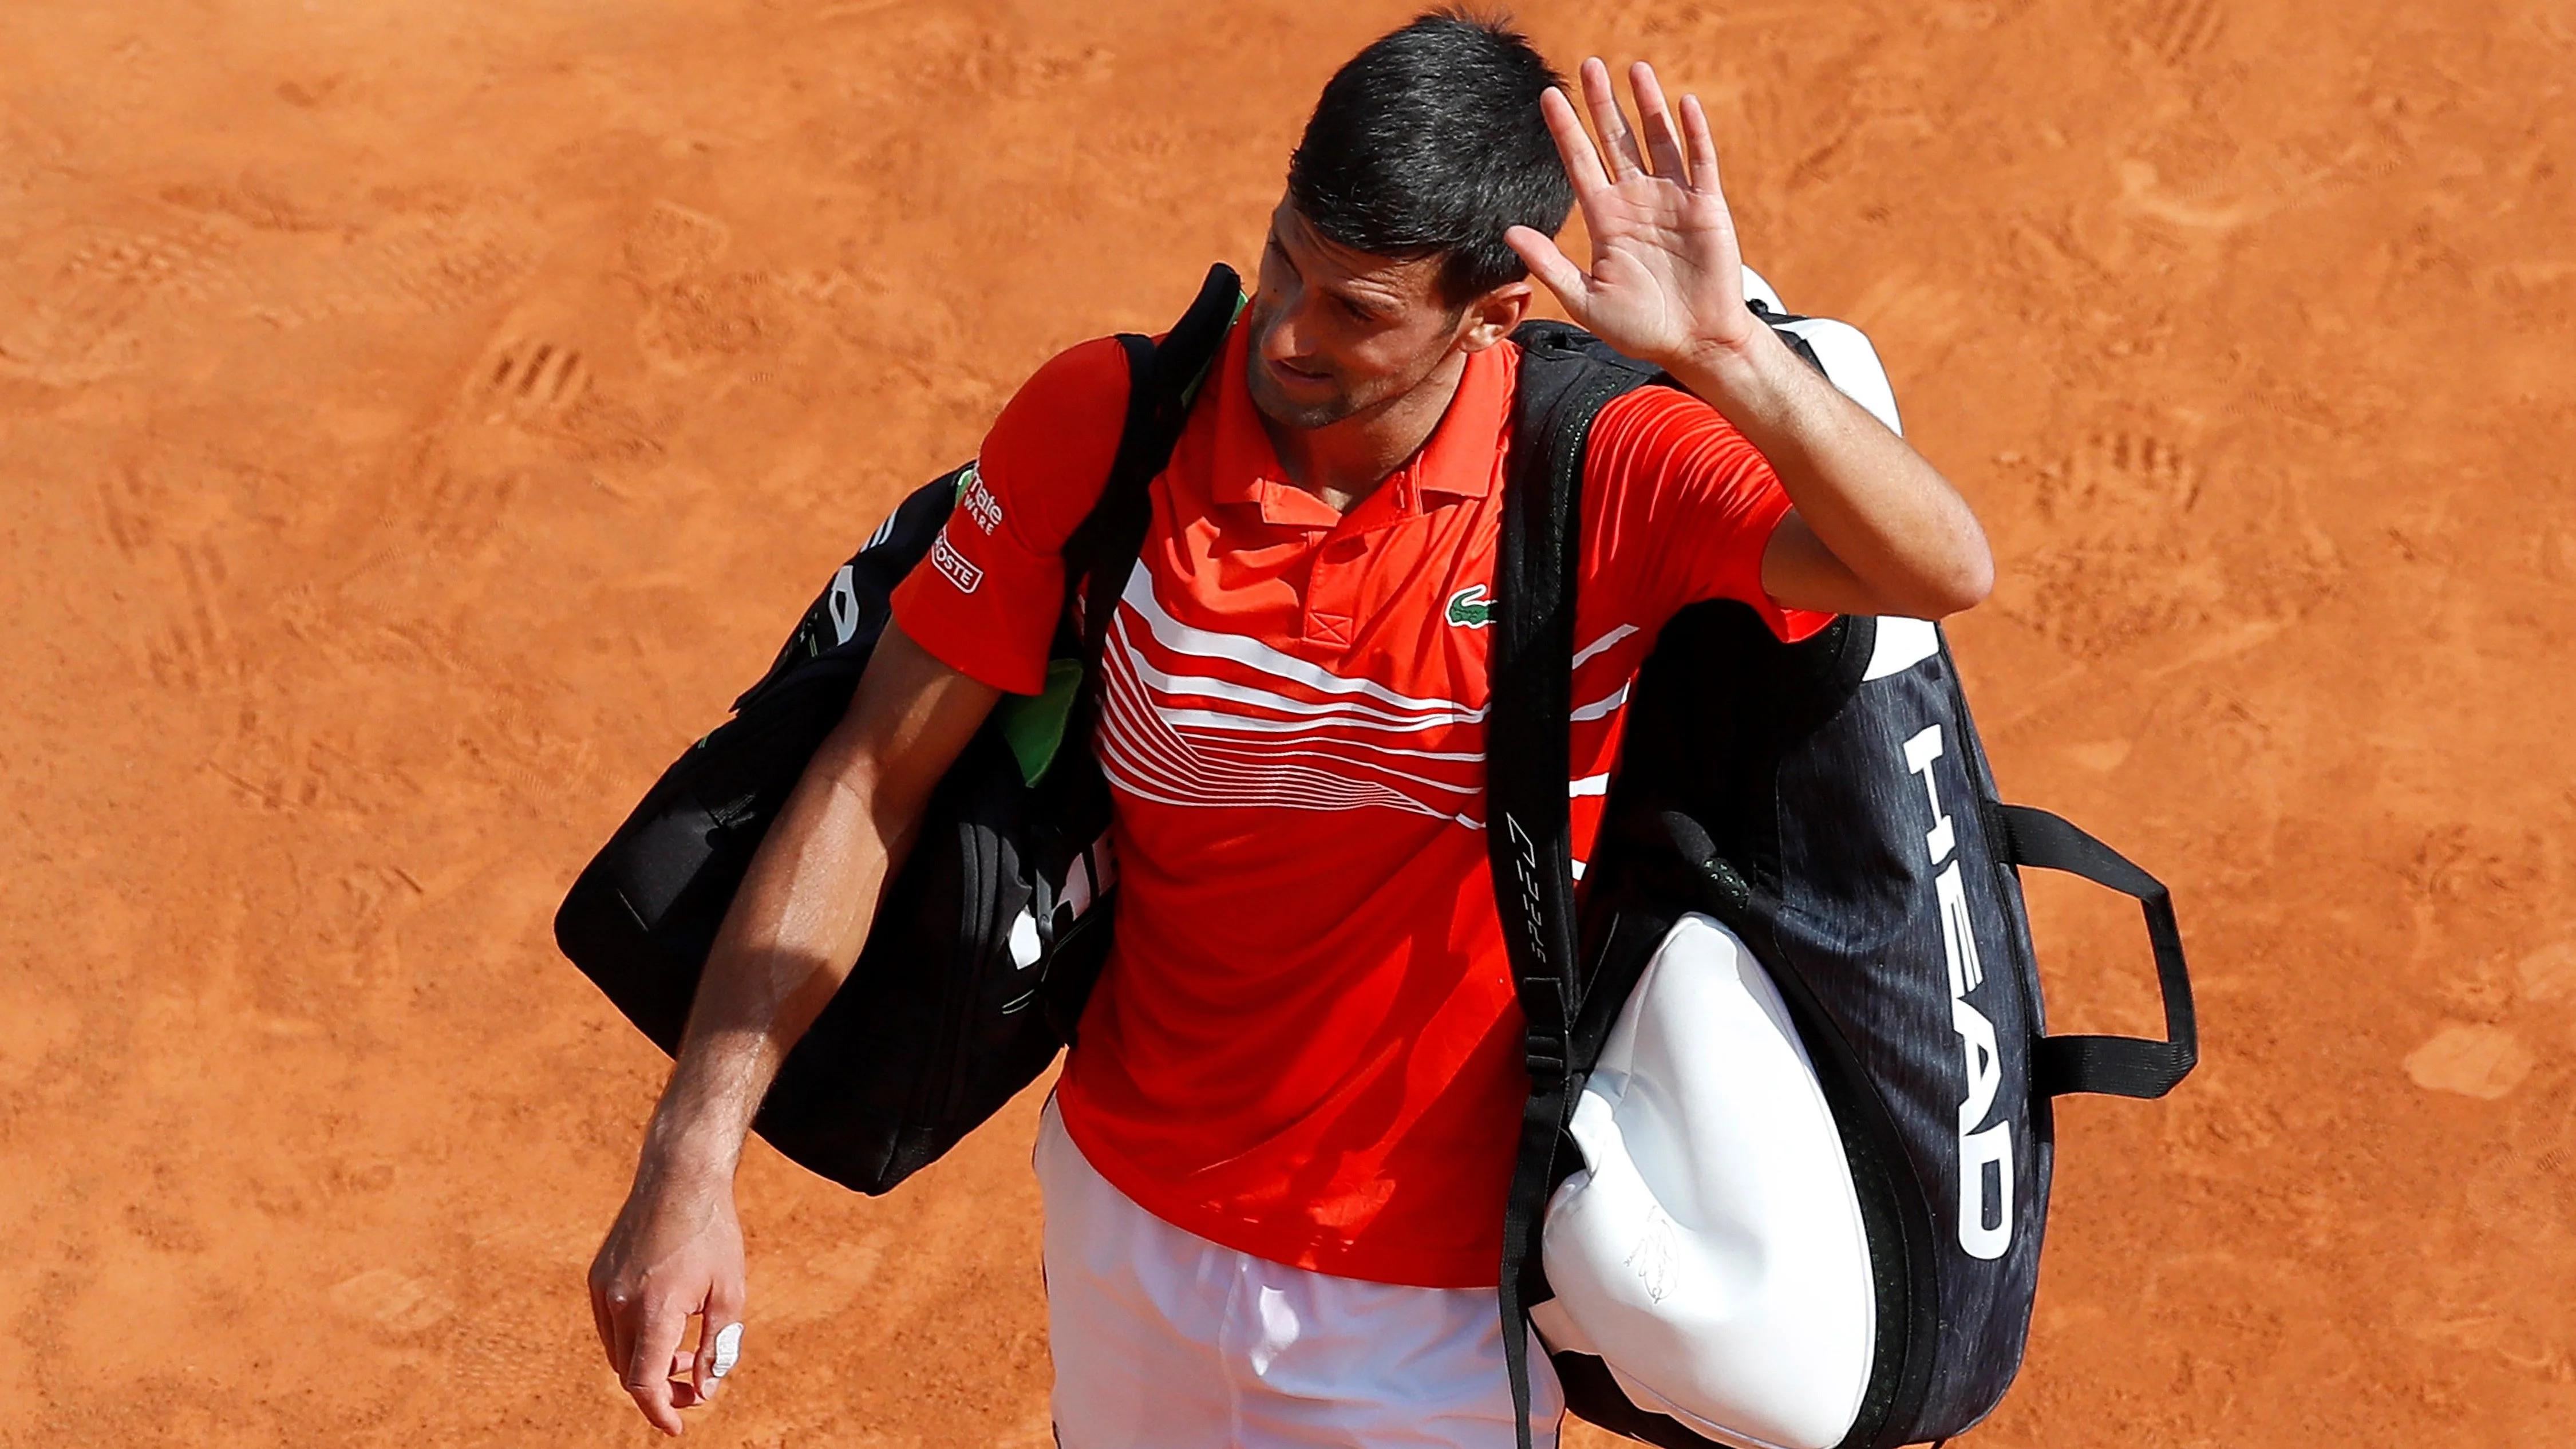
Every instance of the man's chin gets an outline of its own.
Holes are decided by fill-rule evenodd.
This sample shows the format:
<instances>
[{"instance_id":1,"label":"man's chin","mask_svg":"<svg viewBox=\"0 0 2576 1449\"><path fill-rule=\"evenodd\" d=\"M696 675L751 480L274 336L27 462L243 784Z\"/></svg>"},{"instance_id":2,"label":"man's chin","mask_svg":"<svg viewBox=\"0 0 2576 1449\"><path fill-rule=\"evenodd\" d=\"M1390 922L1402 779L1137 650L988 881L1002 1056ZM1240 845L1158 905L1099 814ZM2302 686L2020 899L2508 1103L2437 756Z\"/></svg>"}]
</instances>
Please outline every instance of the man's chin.
<instances>
[{"instance_id":1,"label":"man's chin","mask_svg":"<svg viewBox=\"0 0 2576 1449\"><path fill-rule=\"evenodd\" d=\"M1326 427L1350 417L1358 410L1345 395L1337 393L1321 400L1305 401L1288 396L1267 373L1256 356L1247 367L1247 389L1258 411L1274 425L1299 430L1312 430Z\"/></svg>"}]
</instances>

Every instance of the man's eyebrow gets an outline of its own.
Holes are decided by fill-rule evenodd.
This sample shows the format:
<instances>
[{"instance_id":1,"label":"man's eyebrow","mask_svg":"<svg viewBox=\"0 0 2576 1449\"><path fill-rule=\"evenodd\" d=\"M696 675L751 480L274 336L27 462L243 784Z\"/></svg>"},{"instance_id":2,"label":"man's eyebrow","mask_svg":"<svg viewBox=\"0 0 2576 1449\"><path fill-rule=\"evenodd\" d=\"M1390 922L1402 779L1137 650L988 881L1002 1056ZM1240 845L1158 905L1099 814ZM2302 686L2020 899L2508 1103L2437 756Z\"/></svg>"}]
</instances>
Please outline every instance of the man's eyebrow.
<instances>
[{"instance_id":1,"label":"man's eyebrow","mask_svg":"<svg viewBox=\"0 0 2576 1449\"><path fill-rule=\"evenodd\" d=\"M1364 285L1355 286L1350 280L1325 277L1308 279L1313 286L1350 308L1372 318L1384 315L1388 309L1386 298ZM1306 277L1305 271L1294 262L1281 236L1279 224L1274 220L1268 228L1265 239L1265 249L1277 252L1283 262L1302 279Z\"/></svg>"}]
</instances>

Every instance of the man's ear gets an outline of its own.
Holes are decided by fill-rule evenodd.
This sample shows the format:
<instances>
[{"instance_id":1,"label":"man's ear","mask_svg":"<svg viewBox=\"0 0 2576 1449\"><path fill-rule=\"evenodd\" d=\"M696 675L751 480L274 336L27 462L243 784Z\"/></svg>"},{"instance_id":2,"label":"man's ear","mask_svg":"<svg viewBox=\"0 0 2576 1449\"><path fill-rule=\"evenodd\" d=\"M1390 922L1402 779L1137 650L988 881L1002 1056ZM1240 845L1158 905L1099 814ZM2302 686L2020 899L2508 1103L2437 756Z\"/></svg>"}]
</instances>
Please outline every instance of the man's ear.
<instances>
[{"instance_id":1,"label":"man's ear","mask_svg":"<svg viewBox=\"0 0 2576 1449\"><path fill-rule=\"evenodd\" d=\"M1458 346L1462 351L1472 353L1484 350L1507 338L1526 316L1534 296L1534 285L1529 279L1522 279L1492 289L1468 304L1462 311L1462 330Z\"/></svg>"}]
</instances>

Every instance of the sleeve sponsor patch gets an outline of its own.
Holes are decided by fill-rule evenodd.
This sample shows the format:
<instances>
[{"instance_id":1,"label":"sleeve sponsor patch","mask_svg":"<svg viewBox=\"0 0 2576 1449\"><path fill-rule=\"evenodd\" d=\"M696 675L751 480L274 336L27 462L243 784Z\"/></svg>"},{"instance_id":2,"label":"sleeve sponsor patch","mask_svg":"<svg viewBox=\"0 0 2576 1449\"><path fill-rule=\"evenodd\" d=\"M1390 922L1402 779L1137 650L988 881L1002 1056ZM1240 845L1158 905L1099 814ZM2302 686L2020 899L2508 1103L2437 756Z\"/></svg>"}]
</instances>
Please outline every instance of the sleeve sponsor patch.
<instances>
[{"instance_id":1,"label":"sleeve sponsor patch","mask_svg":"<svg viewBox=\"0 0 2576 1449\"><path fill-rule=\"evenodd\" d=\"M973 564L954 548L950 541L947 530L943 528L934 543L929 560L940 574L962 593L973 594L983 581L983 570Z\"/></svg>"},{"instance_id":2,"label":"sleeve sponsor patch","mask_svg":"<svg viewBox=\"0 0 2576 1449\"><path fill-rule=\"evenodd\" d=\"M990 536L1002 521L1002 508L998 501L982 481L979 466L970 464L963 480L958 506L975 524L982 533Z\"/></svg>"}]
</instances>

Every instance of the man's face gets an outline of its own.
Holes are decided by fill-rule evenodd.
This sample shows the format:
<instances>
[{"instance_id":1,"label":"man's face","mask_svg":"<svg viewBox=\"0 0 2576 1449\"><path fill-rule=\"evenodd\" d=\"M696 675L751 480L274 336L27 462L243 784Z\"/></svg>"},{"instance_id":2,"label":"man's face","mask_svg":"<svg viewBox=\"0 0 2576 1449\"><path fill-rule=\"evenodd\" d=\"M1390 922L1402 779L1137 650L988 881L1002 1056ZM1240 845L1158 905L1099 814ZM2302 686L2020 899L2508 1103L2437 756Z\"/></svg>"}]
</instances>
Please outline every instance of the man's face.
<instances>
[{"instance_id":1,"label":"man's face","mask_svg":"<svg viewBox=\"0 0 2576 1449\"><path fill-rule=\"evenodd\" d=\"M1451 305L1438 288L1441 257L1397 260L1349 250L1321 236L1284 199L1275 210L1249 311L1248 385L1257 408L1275 424L1298 429L1324 428L1403 395L1424 382L1470 329L1465 309Z\"/></svg>"}]
</instances>

